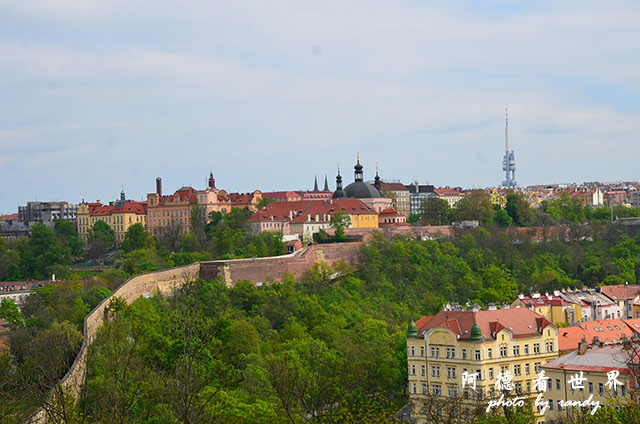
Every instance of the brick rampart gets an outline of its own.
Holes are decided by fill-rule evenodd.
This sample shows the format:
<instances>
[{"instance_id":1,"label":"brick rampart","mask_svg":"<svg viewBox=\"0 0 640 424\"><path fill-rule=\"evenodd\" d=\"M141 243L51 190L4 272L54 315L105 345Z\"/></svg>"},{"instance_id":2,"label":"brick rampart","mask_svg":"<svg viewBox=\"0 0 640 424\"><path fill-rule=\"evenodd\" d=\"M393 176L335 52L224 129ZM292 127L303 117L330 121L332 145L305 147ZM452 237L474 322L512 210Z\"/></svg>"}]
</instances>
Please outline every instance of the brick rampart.
<instances>
[{"instance_id":1,"label":"brick rampart","mask_svg":"<svg viewBox=\"0 0 640 424\"><path fill-rule=\"evenodd\" d=\"M313 245L295 254L276 257L204 262L200 266L200 277L206 280L214 279L222 275L225 283L230 286L241 280L249 280L255 283L274 281L281 281L286 274L291 274L295 278L299 278L312 267L315 262L324 261L329 265L338 260L343 260L353 266L358 263L360 246L363 242L351 242L349 243Z\"/></svg>"}]
</instances>

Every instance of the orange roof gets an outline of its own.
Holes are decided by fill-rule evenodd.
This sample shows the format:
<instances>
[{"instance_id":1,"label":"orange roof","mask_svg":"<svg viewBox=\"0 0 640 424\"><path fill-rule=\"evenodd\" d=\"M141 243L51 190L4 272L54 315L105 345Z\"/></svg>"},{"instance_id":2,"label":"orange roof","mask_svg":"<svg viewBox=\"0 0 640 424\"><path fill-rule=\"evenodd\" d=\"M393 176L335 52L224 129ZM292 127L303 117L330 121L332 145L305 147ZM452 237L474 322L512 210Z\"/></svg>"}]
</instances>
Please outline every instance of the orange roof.
<instances>
[{"instance_id":1,"label":"orange roof","mask_svg":"<svg viewBox=\"0 0 640 424\"><path fill-rule=\"evenodd\" d=\"M601 286L600 288L602 293L606 295L615 301L632 298L636 296L640 291L640 286L636 285L611 285L609 286Z\"/></svg>"},{"instance_id":2,"label":"orange roof","mask_svg":"<svg viewBox=\"0 0 640 424\"><path fill-rule=\"evenodd\" d=\"M551 324L546 318L526 308L509 308L507 309L491 310L474 312L470 311L441 311L428 321L420 331L428 330L435 327L439 327L448 328L455 333L459 335L461 339L469 339L471 335L471 329L476 322L480 328L485 339L494 339L496 333L502 329L506 329L511 332L515 338L539 335L541 330Z\"/></svg>"},{"instance_id":3,"label":"orange roof","mask_svg":"<svg viewBox=\"0 0 640 424\"><path fill-rule=\"evenodd\" d=\"M386 190L393 191L408 191L408 188L404 185L400 183L381 183L381 188Z\"/></svg>"},{"instance_id":4,"label":"orange roof","mask_svg":"<svg viewBox=\"0 0 640 424\"><path fill-rule=\"evenodd\" d=\"M147 211L147 202L138 202L129 200L124 202L123 206L113 205L101 205L101 204L91 207L90 203L90 216L108 216L117 213L134 213L140 215L146 215Z\"/></svg>"},{"instance_id":5,"label":"orange roof","mask_svg":"<svg viewBox=\"0 0 640 424\"><path fill-rule=\"evenodd\" d=\"M462 193L459 192L455 190L444 188L437 188L439 189L434 189L434 193L435 193L440 196L462 196Z\"/></svg>"},{"instance_id":6,"label":"orange roof","mask_svg":"<svg viewBox=\"0 0 640 424\"><path fill-rule=\"evenodd\" d=\"M578 347L578 342L584 337L588 343L591 343L596 336L600 342L613 343L619 342L623 335L630 339L633 334L631 326L634 323L628 324L623 319L608 319L610 320L590 321L583 321L576 326L565 328L560 328L558 339L559 351L564 352L574 350ZM636 320L640 326L640 320ZM626 320L630 322L635 320ZM640 328L636 329L640 332Z\"/></svg>"},{"instance_id":7,"label":"orange roof","mask_svg":"<svg viewBox=\"0 0 640 424\"><path fill-rule=\"evenodd\" d=\"M334 199L330 201L320 200L307 200L301 201L272 203L268 205L261 211L256 212L251 218L251 222L272 221L304 222L310 220L315 223L316 214L318 218L318 222L328 222L335 212L342 211L352 215L359 214L377 214L373 209L358 199Z\"/></svg>"}]
</instances>

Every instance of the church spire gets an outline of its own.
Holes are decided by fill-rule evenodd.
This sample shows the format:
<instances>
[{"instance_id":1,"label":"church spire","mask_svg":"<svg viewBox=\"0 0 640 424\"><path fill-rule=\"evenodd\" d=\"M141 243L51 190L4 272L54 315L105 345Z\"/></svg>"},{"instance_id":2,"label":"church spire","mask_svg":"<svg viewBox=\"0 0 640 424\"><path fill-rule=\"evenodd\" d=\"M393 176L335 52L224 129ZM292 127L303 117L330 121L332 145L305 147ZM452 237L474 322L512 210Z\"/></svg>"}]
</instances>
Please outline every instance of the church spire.
<instances>
[{"instance_id":1,"label":"church spire","mask_svg":"<svg viewBox=\"0 0 640 424\"><path fill-rule=\"evenodd\" d=\"M313 191L316 192L318 192L319 191L318 186L317 180L317 176L315 176L314 183L314 187Z\"/></svg>"},{"instance_id":2,"label":"church spire","mask_svg":"<svg viewBox=\"0 0 640 424\"><path fill-rule=\"evenodd\" d=\"M376 175L374 179L374 186L379 192L381 189L381 180L378 173L378 163L376 163Z\"/></svg>"},{"instance_id":3,"label":"church spire","mask_svg":"<svg viewBox=\"0 0 640 424\"><path fill-rule=\"evenodd\" d=\"M325 178L323 191L329 191L329 188L327 179L327 175L325 173Z\"/></svg>"},{"instance_id":4,"label":"church spire","mask_svg":"<svg viewBox=\"0 0 640 424\"><path fill-rule=\"evenodd\" d=\"M213 174L211 170L210 172L210 176L208 181L208 185L210 189L215 189L215 177L214 179Z\"/></svg>"},{"instance_id":5,"label":"church spire","mask_svg":"<svg viewBox=\"0 0 640 424\"><path fill-rule=\"evenodd\" d=\"M354 167L354 178L355 182L363 181L363 166L360 164L359 159L359 152L357 155L357 163Z\"/></svg>"},{"instance_id":6,"label":"church spire","mask_svg":"<svg viewBox=\"0 0 640 424\"><path fill-rule=\"evenodd\" d=\"M342 178L340 174L340 167L338 163L338 171L336 179L336 190L333 195L333 198L343 198L347 197L345 192L342 187Z\"/></svg>"}]
</instances>

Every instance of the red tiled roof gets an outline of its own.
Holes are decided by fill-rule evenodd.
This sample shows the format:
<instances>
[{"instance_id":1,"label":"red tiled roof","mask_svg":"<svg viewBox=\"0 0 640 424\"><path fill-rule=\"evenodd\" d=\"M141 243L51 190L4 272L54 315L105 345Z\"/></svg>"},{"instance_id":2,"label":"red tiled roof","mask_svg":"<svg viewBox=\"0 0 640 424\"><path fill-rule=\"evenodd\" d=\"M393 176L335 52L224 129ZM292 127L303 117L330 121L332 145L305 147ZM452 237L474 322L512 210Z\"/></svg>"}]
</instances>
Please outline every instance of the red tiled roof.
<instances>
[{"instance_id":1,"label":"red tiled roof","mask_svg":"<svg viewBox=\"0 0 640 424\"><path fill-rule=\"evenodd\" d=\"M636 285L611 285L609 286L601 286L601 292L616 301L626 299L634 298L640 291L640 286Z\"/></svg>"},{"instance_id":2,"label":"red tiled roof","mask_svg":"<svg viewBox=\"0 0 640 424\"><path fill-rule=\"evenodd\" d=\"M439 189L434 189L434 193L435 193L440 196L462 196L462 193L459 192L455 190L444 188L437 188Z\"/></svg>"},{"instance_id":3,"label":"red tiled roof","mask_svg":"<svg viewBox=\"0 0 640 424\"><path fill-rule=\"evenodd\" d=\"M147 202L137 202L128 200L124 202L123 206L111 205L99 205L92 208L90 206L90 216L107 216L111 215L115 213L134 213L140 215L146 215L147 211Z\"/></svg>"},{"instance_id":4,"label":"red tiled roof","mask_svg":"<svg viewBox=\"0 0 640 424\"><path fill-rule=\"evenodd\" d=\"M563 299L557 296L551 296L542 295L537 297L526 296L518 299L529 306L537 307L538 306L566 306L574 304Z\"/></svg>"},{"instance_id":5,"label":"red tiled roof","mask_svg":"<svg viewBox=\"0 0 640 424\"><path fill-rule=\"evenodd\" d=\"M15 214L0 215L0 220L16 220L19 218L19 214L17 213L13 213Z\"/></svg>"},{"instance_id":6,"label":"red tiled roof","mask_svg":"<svg viewBox=\"0 0 640 424\"><path fill-rule=\"evenodd\" d=\"M471 335L471 329L476 322L478 324L485 339L495 338L495 333L503 329L509 330L515 338L541 334L538 332L551 324L547 319L536 313L526 308L510 308L506 309L473 312L471 311L441 311L430 320L428 322L421 331L427 330L436 327L448 328L455 333L459 335L461 339L468 339Z\"/></svg>"},{"instance_id":7,"label":"red tiled roof","mask_svg":"<svg viewBox=\"0 0 640 424\"><path fill-rule=\"evenodd\" d=\"M252 222L273 221L305 222L309 220L315 223L316 215L318 216L318 222L328 222L334 213L341 210L351 215L360 214L375 214L376 212L370 207L358 199L332 199L331 201L319 200L308 200L289 202L272 203L268 205L261 211L255 212L251 219Z\"/></svg>"},{"instance_id":8,"label":"red tiled roof","mask_svg":"<svg viewBox=\"0 0 640 424\"><path fill-rule=\"evenodd\" d=\"M274 192L263 192L262 195L263 197L273 199L284 199L297 198L302 197L302 195L295 191L278 191Z\"/></svg>"},{"instance_id":9,"label":"red tiled roof","mask_svg":"<svg viewBox=\"0 0 640 424\"><path fill-rule=\"evenodd\" d=\"M408 188L404 185L400 183L382 183L380 188L392 191L408 191Z\"/></svg>"}]
</instances>

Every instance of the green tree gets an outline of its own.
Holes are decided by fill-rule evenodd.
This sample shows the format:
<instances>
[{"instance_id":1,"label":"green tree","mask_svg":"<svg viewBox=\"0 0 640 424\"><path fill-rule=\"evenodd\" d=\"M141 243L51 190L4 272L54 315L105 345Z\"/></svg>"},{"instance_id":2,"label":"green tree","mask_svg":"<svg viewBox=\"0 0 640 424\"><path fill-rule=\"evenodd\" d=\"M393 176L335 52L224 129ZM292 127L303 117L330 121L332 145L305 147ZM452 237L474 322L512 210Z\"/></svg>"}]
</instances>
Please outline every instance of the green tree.
<instances>
[{"instance_id":1,"label":"green tree","mask_svg":"<svg viewBox=\"0 0 640 424\"><path fill-rule=\"evenodd\" d=\"M14 327L20 327L24 325L25 321L24 316L20 312L15 302L11 299L3 298L0 304L0 318L6 321Z\"/></svg>"},{"instance_id":2,"label":"green tree","mask_svg":"<svg viewBox=\"0 0 640 424\"><path fill-rule=\"evenodd\" d=\"M429 197L422 202L422 210L421 219L422 223L430 225L446 225L450 223L449 217L451 213L451 209L447 201L436 197Z\"/></svg>"},{"instance_id":3,"label":"green tree","mask_svg":"<svg viewBox=\"0 0 640 424\"><path fill-rule=\"evenodd\" d=\"M115 234L112 228L106 223L98 219L88 231L88 258L96 259L103 255L108 249L112 248L115 242Z\"/></svg>"},{"instance_id":4,"label":"green tree","mask_svg":"<svg viewBox=\"0 0 640 424\"><path fill-rule=\"evenodd\" d=\"M497 226L502 227L507 227L512 224L512 219L510 215L508 214L506 210L502 209L499 209L495 214L494 218L494 222Z\"/></svg>"},{"instance_id":5,"label":"green tree","mask_svg":"<svg viewBox=\"0 0 640 424\"><path fill-rule=\"evenodd\" d=\"M262 210L264 209L270 204L274 202L274 199L265 197L262 197L259 202L258 201L257 208L258 210Z\"/></svg>"},{"instance_id":6,"label":"green tree","mask_svg":"<svg viewBox=\"0 0 640 424\"><path fill-rule=\"evenodd\" d=\"M128 227L123 240L120 246L126 254L134 250L144 248L147 238L149 235L145 230L142 223L136 223Z\"/></svg>"},{"instance_id":7,"label":"green tree","mask_svg":"<svg viewBox=\"0 0 640 424\"><path fill-rule=\"evenodd\" d=\"M20 254L20 260L23 275L33 278L44 279L50 277L53 271L61 271L65 272L65 267L69 266L71 262L70 250L55 236L54 232L44 225L39 223L32 227L31 237L24 249Z\"/></svg>"},{"instance_id":8,"label":"green tree","mask_svg":"<svg viewBox=\"0 0 640 424\"><path fill-rule=\"evenodd\" d=\"M81 254L84 247L84 243L77 233L76 226L70 221L59 219L54 223L54 231L57 237L61 240L63 244L69 248L73 256L78 256Z\"/></svg>"},{"instance_id":9,"label":"green tree","mask_svg":"<svg viewBox=\"0 0 640 424\"><path fill-rule=\"evenodd\" d=\"M195 235L199 242L203 242L206 238L205 228L206 224L206 218L204 206L203 206L196 202L191 209L190 226L191 233Z\"/></svg>"},{"instance_id":10,"label":"green tree","mask_svg":"<svg viewBox=\"0 0 640 424\"><path fill-rule=\"evenodd\" d=\"M482 226L491 226L493 223L493 219L495 212L489 194L483 190L475 190L472 191L456 203L453 214L454 214L456 220L477 220Z\"/></svg>"},{"instance_id":11,"label":"green tree","mask_svg":"<svg viewBox=\"0 0 640 424\"><path fill-rule=\"evenodd\" d=\"M528 226L532 224L535 218L535 213L523 195L518 193L507 194L506 211L516 225L521 226Z\"/></svg>"}]
</instances>

